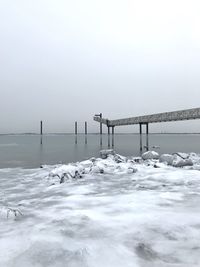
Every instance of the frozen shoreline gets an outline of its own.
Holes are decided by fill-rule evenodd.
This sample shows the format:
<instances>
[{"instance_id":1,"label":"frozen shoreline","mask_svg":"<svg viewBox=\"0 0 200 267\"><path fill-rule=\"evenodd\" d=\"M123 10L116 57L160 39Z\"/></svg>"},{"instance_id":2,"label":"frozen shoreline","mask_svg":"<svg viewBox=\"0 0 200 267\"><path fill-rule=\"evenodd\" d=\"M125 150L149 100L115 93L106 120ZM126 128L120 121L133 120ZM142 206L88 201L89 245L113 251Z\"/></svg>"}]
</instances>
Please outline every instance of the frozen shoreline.
<instances>
[{"instance_id":1,"label":"frozen shoreline","mask_svg":"<svg viewBox=\"0 0 200 267\"><path fill-rule=\"evenodd\" d=\"M118 155L109 155L104 159L92 159L72 164L52 166L44 166L40 169L0 169L0 176L0 267L39 267L43 266L96 267L128 266L157 267L172 267L200 266L200 230L199 204L200 198L200 156L194 153L189 154L181 154L181 158L191 159L193 165L182 167L174 167L155 159L128 158ZM13 210L20 211L15 217ZM8 208L12 209L7 215Z\"/></svg>"}]
</instances>

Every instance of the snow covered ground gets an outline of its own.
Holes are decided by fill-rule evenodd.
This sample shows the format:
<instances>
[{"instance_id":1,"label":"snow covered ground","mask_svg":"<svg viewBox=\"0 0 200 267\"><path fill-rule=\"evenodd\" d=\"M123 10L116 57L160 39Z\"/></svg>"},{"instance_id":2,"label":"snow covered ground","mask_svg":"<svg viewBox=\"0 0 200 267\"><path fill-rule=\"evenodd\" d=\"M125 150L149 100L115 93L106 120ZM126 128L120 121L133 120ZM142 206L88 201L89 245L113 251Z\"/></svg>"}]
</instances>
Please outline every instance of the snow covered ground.
<instances>
[{"instance_id":1,"label":"snow covered ground","mask_svg":"<svg viewBox=\"0 0 200 267\"><path fill-rule=\"evenodd\" d=\"M45 166L39 169L0 169L0 267L117 267L121 266L132 267L187 267L200 266L200 156L193 153L189 155L176 154L172 160L169 155L161 158L170 158L170 164L152 159L143 160L139 158L126 158L119 155L110 155L105 159L93 159L74 164L51 166ZM181 168L171 166L173 159L175 163L183 162L186 158L187 162L194 163Z\"/></svg>"}]
</instances>

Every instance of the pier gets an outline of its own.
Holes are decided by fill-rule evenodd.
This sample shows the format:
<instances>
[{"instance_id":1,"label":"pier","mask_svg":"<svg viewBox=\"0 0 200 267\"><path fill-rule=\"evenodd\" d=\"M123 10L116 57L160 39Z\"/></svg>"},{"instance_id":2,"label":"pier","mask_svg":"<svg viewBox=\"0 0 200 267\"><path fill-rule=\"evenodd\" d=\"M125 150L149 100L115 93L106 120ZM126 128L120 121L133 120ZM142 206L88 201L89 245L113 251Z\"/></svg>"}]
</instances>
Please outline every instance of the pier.
<instances>
[{"instance_id":1,"label":"pier","mask_svg":"<svg viewBox=\"0 0 200 267\"><path fill-rule=\"evenodd\" d=\"M142 126L145 125L146 127L146 148L148 151L149 147L149 124L152 123L170 122L175 121L191 120L200 119L200 108L195 108L191 109L188 109L169 112L160 113L148 115L132 117L112 120L98 117L99 116L94 116L94 121L98 122L107 126L108 130L108 146L110 146L110 128L112 128L112 146L114 146L114 129L117 125L118 126L139 125L140 141L140 150L142 150Z\"/></svg>"}]
</instances>

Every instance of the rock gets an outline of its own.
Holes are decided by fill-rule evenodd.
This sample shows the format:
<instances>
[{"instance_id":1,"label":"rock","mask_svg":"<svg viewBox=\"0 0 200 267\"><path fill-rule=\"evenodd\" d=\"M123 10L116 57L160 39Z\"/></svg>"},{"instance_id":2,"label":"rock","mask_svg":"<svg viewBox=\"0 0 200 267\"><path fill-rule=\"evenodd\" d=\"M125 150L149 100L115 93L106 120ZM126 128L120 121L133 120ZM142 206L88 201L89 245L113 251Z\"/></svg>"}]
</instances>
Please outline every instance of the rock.
<instances>
[{"instance_id":1,"label":"rock","mask_svg":"<svg viewBox=\"0 0 200 267\"><path fill-rule=\"evenodd\" d=\"M192 160L190 159L188 154L184 153L175 153L172 155L168 154L164 154L160 156L160 162L164 162L168 164L169 165L176 167L192 166L193 164Z\"/></svg>"},{"instance_id":2,"label":"rock","mask_svg":"<svg viewBox=\"0 0 200 267\"><path fill-rule=\"evenodd\" d=\"M159 154L157 152L153 151L148 151L142 154L142 158L143 160L154 159L159 159Z\"/></svg>"},{"instance_id":3,"label":"rock","mask_svg":"<svg viewBox=\"0 0 200 267\"><path fill-rule=\"evenodd\" d=\"M131 161L130 159L130 162L135 163L141 163L141 159L142 161L141 157L133 157Z\"/></svg>"},{"instance_id":4,"label":"rock","mask_svg":"<svg viewBox=\"0 0 200 267\"><path fill-rule=\"evenodd\" d=\"M153 167L156 168L161 168L156 164L154 164Z\"/></svg>"},{"instance_id":5,"label":"rock","mask_svg":"<svg viewBox=\"0 0 200 267\"><path fill-rule=\"evenodd\" d=\"M106 150L102 150L100 151L100 155L102 159L106 159L108 156L109 155L115 155L115 153L113 149L108 149Z\"/></svg>"},{"instance_id":6,"label":"rock","mask_svg":"<svg viewBox=\"0 0 200 267\"><path fill-rule=\"evenodd\" d=\"M89 160L81 161L80 164L83 168L90 168L93 164L93 163L91 159Z\"/></svg>"},{"instance_id":7,"label":"rock","mask_svg":"<svg viewBox=\"0 0 200 267\"><path fill-rule=\"evenodd\" d=\"M173 158L172 166L177 167L192 166L193 166L193 164L192 160L188 158L184 159L177 154L175 154L174 153Z\"/></svg>"},{"instance_id":8,"label":"rock","mask_svg":"<svg viewBox=\"0 0 200 267\"><path fill-rule=\"evenodd\" d=\"M174 153L173 155L176 155L183 159L188 159L189 158L189 154L180 152L176 152L178 153Z\"/></svg>"},{"instance_id":9,"label":"rock","mask_svg":"<svg viewBox=\"0 0 200 267\"><path fill-rule=\"evenodd\" d=\"M115 156L114 154L114 159L116 163L123 163L127 162L127 158L118 154L116 154Z\"/></svg>"},{"instance_id":10,"label":"rock","mask_svg":"<svg viewBox=\"0 0 200 267\"><path fill-rule=\"evenodd\" d=\"M98 173L103 174L105 172L104 169L98 166L93 166L91 170L91 173Z\"/></svg>"},{"instance_id":11,"label":"rock","mask_svg":"<svg viewBox=\"0 0 200 267\"><path fill-rule=\"evenodd\" d=\"M167 165L172 165L173 161L173 155L167 154L163 154L160 156L160 160L159 158L160 162L163 162L169 164Z\"/></svg>"}]
</instances>

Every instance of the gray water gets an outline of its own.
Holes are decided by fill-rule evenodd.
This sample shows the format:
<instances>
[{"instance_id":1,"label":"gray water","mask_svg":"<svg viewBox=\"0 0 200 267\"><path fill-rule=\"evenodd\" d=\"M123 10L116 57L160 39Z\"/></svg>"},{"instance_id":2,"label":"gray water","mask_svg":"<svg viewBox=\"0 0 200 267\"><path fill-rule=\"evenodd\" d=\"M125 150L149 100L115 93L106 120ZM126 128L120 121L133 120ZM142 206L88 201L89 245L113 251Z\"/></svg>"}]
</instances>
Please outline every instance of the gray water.
<instances>
[{"instance_id":1,"label":"gray water","mask_svg":"<svg viewBox=\"0 0 200 267\"><path fill-rule=\"evenodd\" d=\"M36 168L43 164L51 164L75 162L83 160L92 157L99 157L99 150L108 148L108 139L107 135L103 135L102 140L102 145L100 145L100 140L99 135L91 134L87 136L87 144L85 144L85 135L79 135L77 139L77 144L75 144L75 139L74 135L44 135L42 139L42 145L40 136L36 135L0 135L0 168L11 168L15 167L32 168ZM200 134L151 134L149 137L149 149L153 149L160 153L189 152L193 152L200 153ZM114 148L117 153L127 156L140 156L139 141L139 135L135 134L117 134L115 137ZM143 145L145 145L145 136L143 136ZM160 148L153 148L153 146L160 146Z\"/></svg>"}]
</instances>

